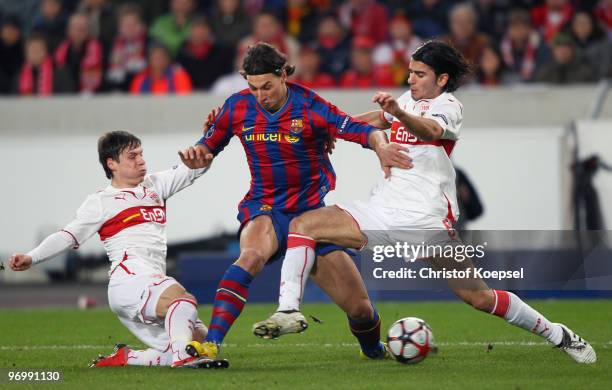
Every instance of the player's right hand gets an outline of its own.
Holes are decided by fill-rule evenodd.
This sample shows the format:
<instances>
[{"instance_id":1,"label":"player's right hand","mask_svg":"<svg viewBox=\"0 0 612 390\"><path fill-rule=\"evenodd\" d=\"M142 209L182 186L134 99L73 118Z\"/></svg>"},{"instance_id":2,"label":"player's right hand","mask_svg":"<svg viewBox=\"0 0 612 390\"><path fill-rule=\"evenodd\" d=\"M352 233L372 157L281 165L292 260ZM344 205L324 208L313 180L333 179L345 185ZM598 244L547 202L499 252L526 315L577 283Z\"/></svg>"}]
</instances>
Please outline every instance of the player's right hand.
<instances>
[{"instance_id":1,"label":"player's right hand","mask_svg":"<svg viewBox=\"0 0 612 390\"><path fill-rule=\"evenodd\" d=\"M379 147L376 152L379 158L381 167L387 179L391 173L391 167L406 169L410 169L413 167L412 160L408 154L408 147L394 143L387 143Z\"/></svg>"},{"instance_id":2,"label":"player's right hand","mask_svg":"<svg viewBox=\"0 0 612 390\"><path fill-rule=\"evenodd\" d=\"M198 169L207 167L211 164L214 157L210 152L200 145L190 147L178 152L181 159L184 164L191 169Z\"/></svg>"},{"instance_id":3,"label":"player's right hand","mask_svg":"<svg viewBox=\"0 0 612 390\"><path fill-rule=\"evenodd\" d=\"M218 115L221 110L221 107L214 107L209 113L206 119L203 124L202 131L202 132L204 136L210 127L215 121Z\"/></svg>"},{"instance_id":4,"label":"player's right hand","mask_svg":"<svg viewBox=\"0 0 612 390\"><path fill-rule=\"evenodd\" d=\"M15 254L10 257L8 262L10 267L13 271L24 271L30 268L32 264L32 257L28 255L24 254Z\"/></svg>"}]
</instances>

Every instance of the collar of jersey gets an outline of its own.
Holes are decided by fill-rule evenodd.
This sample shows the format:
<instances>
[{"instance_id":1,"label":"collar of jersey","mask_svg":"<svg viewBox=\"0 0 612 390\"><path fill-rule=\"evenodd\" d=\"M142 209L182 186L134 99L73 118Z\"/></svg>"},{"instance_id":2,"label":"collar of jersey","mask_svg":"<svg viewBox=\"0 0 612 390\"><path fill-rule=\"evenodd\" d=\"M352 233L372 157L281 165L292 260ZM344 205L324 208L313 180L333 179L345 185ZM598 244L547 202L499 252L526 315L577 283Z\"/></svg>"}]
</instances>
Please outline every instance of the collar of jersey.
<instances>
[{"instance_id":1,"label":"collar of jersey","mask_svg":"<svg viewBox=\"0 0 612 390\"><path fill-rule=\"evenodd\" d=\"M280 114L285 110L289 103L291 95L291 89L287 85L287 90L288 94L286 100L281 108L279 108L276 112L272 113L267 110L258 102L256 98L252 95L255 100L256 103L266 117L271 118L272 118L279 115Z\"/></svg>"}]
</instances>

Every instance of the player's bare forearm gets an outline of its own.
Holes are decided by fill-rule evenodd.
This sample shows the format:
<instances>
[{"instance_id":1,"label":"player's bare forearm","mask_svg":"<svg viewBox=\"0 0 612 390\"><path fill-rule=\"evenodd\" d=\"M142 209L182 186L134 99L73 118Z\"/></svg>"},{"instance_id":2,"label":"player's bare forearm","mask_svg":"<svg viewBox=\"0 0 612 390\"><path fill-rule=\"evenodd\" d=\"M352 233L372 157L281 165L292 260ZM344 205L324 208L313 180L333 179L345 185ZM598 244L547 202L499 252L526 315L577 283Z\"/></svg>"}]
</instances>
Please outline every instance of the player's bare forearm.
<instances>
[{"instance_id":1,"label":"player's bare forearm","mask_svg":"<svg viewBox=\"0 0 612 390\"><path fill-rule=\"evenodd\" d=\"M382 110L376 110L372 111L363 113L353 116L354 119L363 122L367 123L372 126L381 129L385 129L389 128L390 124L384 119Z\"/></svg>"},{"instance_id":2,"label":"player's bare forearm","mask_svg":"<svg viewBox=\"0 0 612 390\"><path fill-rule=\"evenodd\" d=\"M431 119L419 117L408 113L401 108L395 98L390 94L386 92L377 92L373 98L373 103L378 103L383 110L396 118L414 135L420 139L426 141L432 141L440 139L444 132L444 130L439 123Z\"/></svg>"},{"instance_id":3,"label":"player's bare forearm","mask_svg":"<svg viewBox=\"0 0 612 390\"><path fill-rule=\"evenodd\" d=\"M394 115L411 133L420 139L426 141L434 141L439 139L443 136L444 131L440 124L434 120L427 118L423 118L413 115L412 115L402 110L395 115Z\"/></svg>"}]
</instances>

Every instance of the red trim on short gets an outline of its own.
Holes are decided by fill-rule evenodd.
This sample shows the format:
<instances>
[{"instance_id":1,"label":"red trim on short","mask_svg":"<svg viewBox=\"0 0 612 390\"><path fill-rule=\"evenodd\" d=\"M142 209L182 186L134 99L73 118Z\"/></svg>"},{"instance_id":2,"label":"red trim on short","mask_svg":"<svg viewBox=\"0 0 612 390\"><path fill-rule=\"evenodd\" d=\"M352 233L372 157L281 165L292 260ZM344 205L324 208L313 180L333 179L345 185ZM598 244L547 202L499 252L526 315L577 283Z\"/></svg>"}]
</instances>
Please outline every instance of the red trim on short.
<instances>
[{"instance_id":1,"label":"red trim on short","mask_svg":"<svg viewBox=\"0 0 612 390\"><path fill-rule=\"evenodd\" d=\"M174 300L169 304L168 308L169 307L173 305L182 302L186 302L191 304L195 307L197 308L197 304L195 301L185 298L179 298Z\"/></svg>"},{"instance_id":2,"label":"red trim on short","mask_svg":"<svg viewBox=\"0 0 612 390\"><path fill-rule=\"evenodd\" d=\"M444 192L443 195L445 198L447 202L447 219L451 221L452 222L456 222L456 220L453 215L452 212L452 208L451 203L446 194Z\"/></svg>"},{"instance_id":3,"label":"red trim on short","mask_svg":"<svg viewBox=\"0 0 612 390\"><path fill-rule=\"evenodd\" d=\"M313 249L317 246L315 240L309 237L305 236L295 233L289 233L287 243L287 249L290 249L300 247L305 247Z\"/></svg>"},{"instance_id":4,"label":"red trim on short","mask_svg":"<svg viewBox=\"0 0 612 390\"><path fill-rule=\"evenodd\" d=\"M510 297L508 291L498 290L493 290L496 297L496 303L492 313L493 314L500 317L504 317L508 310L510 303Z\"/></svg>"},{"instance_id":5,"label":"red trim on short","mask_svg":"<svg viewBox=\"0 0 612 390\"><path fill-rule=\"evenodd\" d=\"M69 234L72 238L75 244L73 247L73 249L78 249L80 246L80 244L74 235L70 232L66 230L62 229L59 231Z\"/></svg>"}]
</instances>

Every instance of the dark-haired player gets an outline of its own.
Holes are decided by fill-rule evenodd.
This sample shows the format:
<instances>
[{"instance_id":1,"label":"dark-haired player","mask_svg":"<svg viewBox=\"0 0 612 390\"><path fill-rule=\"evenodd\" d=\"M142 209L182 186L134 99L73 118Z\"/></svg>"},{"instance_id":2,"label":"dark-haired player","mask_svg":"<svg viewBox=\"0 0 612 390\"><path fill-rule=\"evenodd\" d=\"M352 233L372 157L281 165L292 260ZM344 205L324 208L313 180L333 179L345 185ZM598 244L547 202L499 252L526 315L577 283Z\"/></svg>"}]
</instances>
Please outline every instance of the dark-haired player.
<instances>
[{"instance_id":1,"label":"dark-haired player","mask_svg":"<svg viewBox=\"0 0 612 390\"><path fill-rule=\"evenodd\" d=\"M198 318L196 299L173 278L166 275L166 200L176 193L189 186L206 171L213 156L199 156L199 162L203 169L190 169L182 163L168 170L148 175L141 142L136 136L124 131L115 131L104 134L98 141L99 160L110 183L106 188L88 196L76 213L76 217L61 230L45 238L40 245L26 254L14 254L8 261L13 271L23 271L38 263L49 259L71 248L76 248L98 232L110 261L108 293L109 306L123 324L149 348L144 350L135 350L121 344L117 345L114 354L96 359L91 367L136 365L151 366L199 367L203 362L185 353L186 344L194 339L202 340L208 330Z\"/></svg>"},{"instance_id":2,"label":"dark-haired player","mask_svg":"<svg viewBox=\"0 0 612 390\"><path fill-rule=\"evenodd\" d=\"M409 169L410 161L401 145L389 144L384 132L352 118L307 88L287 82L287 77L293 73L294 68L286 64L285 56L268 44L259 43L249 48L243 62L243 74L248 83L249 88L233 95L226 100L215 121L195 147L187 151L193 158L208 153L218 155L234 135L240 139L246 154L251 174L251 188L239 205L240 237L240 256L228 269L218 285L206 342L202 344L194 343L194 348L200 356L215 357L225 336L244 307L251 282L267 263L282 258L286 250L289 221L305 211L324 207L324 196L335 187L335 174L326 151L326 142L330 137L344 139L375 151L383 167L397 166ZM326 293L347 313L350 326L365 355L372 358L383 358L386 350L380 340L379 318L369 299L363 282L353 262L340 246L320 244L315 251L320 260L313 278ZM307 324L302 315L298 324Z\"/></svg>"},{"instance_id":3,"label":"dark-haired player","mask_svg":"<svg viewBox=\"0 0 612 390\"><path fill-rule=\"evenodd\" d=\"M458 138L463 118L463 106L452 94L459 86L462 78L469 72L469 65L455 49L443 42L429 41L414 52L409 68L409 90L397 100L387 93L377 92L373 99L382 109L363 115L367 121L379 127L391 127L391 142L410 146L410 155L413 162L413 169L392 168L390 178L381 181L374 189L370 200L322 208L302 214L291 222L289 229L288 246L283 266L278 311L267 320L254 324L255 335L269 337L292 332L295 326L304 285L314 261L314 250L317 242L331 243L352 248L363 248L367 243L369 233L380 242L380 231L451 231L445 238L452 239L452 223L459 217L455 189L455 171L449 157ZM540 336L561 349L579 363L595 363L596 353L589 344L564 325L551 322L511 292L490 289L481 278L465 281L451 281L449 285L460 298L477 309L503 318L510 323ZM452 267L462 265L450 259L431 259L434 265Z\"/></svg>"}]
</instances>

